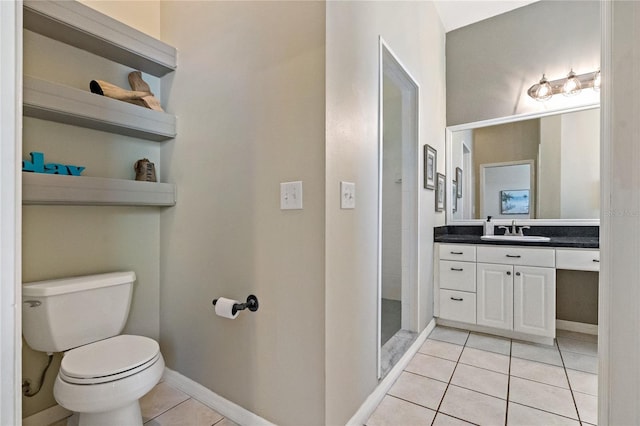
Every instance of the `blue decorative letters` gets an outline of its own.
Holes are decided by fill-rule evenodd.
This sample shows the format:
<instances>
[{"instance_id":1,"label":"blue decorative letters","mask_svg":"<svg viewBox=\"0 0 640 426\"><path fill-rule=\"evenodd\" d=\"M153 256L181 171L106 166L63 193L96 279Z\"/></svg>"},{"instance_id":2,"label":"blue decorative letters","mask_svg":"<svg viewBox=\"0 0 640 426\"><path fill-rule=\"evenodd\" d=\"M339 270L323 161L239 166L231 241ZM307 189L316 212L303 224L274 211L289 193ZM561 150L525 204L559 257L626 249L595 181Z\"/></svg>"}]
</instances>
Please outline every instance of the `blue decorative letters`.
<instances>
[{"instance_id":1,"label":"blue decorative letters","mask_svg":"<svg viewBox=\"0 0 640 426\"><path fill-rule=\"evenodd\" d=\"M30 172L50 174L70 175L75 176L80 176L85 167L81 166L66 165L55 163L44 164L44 154L40 152L30 152L31 162L24 160L22 162L22 170L26 172Z\"/></svg>"}]
</instances>

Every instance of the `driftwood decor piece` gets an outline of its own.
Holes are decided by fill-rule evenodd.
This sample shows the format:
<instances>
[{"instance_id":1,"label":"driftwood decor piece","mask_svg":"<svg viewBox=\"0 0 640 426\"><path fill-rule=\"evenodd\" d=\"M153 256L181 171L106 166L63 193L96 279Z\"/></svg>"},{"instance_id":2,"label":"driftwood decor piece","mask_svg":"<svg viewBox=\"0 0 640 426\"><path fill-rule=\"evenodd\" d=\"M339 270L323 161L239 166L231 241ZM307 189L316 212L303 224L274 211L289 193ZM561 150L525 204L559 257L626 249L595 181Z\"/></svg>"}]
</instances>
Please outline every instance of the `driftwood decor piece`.
<instances>
[{"instance_id":1,"label":"driftwood decor piece","mask_svg":"<svg viewBox=\"0 0 640 426\"><path fill-rule=\"evenodd\" d=\"M143 96L141 100L145 106L151 109L159 111L163 111L163 110L157 98L151 93L149 85L143 80L140 71L135 71L128 74L128 80L132 90L137 91L146 92L150 94Z\"/></svg>"},{"instance_id":2,"label":"driftwood decor piece","mask_svg":"<svg viewBox=\"0 0 640 426\"><path fill-rule=\"evenodd\" d=\"M158 111L163 111L159 101L153 94L146 82L143 81L139 71L130 73L129 80L133 88L131 75L136 73L139 75L132 80L136 82L135 87L143 88L140 90L127 90L105 81L101 80L92 80L90 83L90 89L92 93L102 95L114 99L131 103Z\"/></svg>"}]
</instances>

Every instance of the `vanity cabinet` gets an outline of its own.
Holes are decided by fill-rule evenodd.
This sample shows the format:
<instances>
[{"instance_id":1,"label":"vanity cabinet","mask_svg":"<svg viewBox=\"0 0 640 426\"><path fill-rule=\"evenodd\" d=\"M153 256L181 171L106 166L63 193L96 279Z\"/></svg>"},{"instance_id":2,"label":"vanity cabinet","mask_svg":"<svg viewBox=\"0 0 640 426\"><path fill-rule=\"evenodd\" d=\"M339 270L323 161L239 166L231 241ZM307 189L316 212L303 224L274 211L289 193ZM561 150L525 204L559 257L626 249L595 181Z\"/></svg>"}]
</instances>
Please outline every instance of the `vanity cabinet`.
<instances>
[{"instance_id":1,"label":"vanity cabinet","mask_svg":"<svg viewBox=\"0 0 640 426\"><path fill-rule=\"evenodd\" d=\"M555 296L556 278L555 274L556 254L553 248L450 244L439 244L436 274L436 304L435 315L441 319L480 327L480 331L502 331L513 337L539 336L545 338L555 338Z\"/></svg>"},{"instance_id":2,"label":"vanity cabinet","mask_svg":"<svg viewBox=\"0 0 640 426\"><path fill-rule=\"evenodd\" d=\"M447 244L440 245L439 256L439 277L440 287L438 300L439 304L439 314L441 318L468 323L476 323L476 247L472 245L459 245Z\"/></svg>"},{"instance_id":3,"label":"vanity cabinet","mask_svg":"<svg viewBox=\"0 0 640 426\"><path fill-rule=\"evenodd\" d=\"M477 315L476 324L509 330L513 329L513 267L509 265L491 264L479 263L477 266Z\"/></svg>"},{"instance_id":4,"label":"vanity cabinet","mask_svg":"<svg viewBox=\"0 0 640 426\"><path fill-rule=\"evenodd\" d=\"M477 251L477 289L477 324L548 337L555 337L555 250L551 248L534 248L495 246L478 246Z\"/></svg>"},{"instance_id":5,"label":"vanity cabinet","mask_svg":"<svg viewBox=\"0 0 640 426\"><path fill-rule=\"evenodd\" d=\"M593 249L576 249L564 248L562 249L556 249L556 268L559 269L569 270L592 271L599 272L600 259L599 250Z\"/></svg>"}]
</instances>

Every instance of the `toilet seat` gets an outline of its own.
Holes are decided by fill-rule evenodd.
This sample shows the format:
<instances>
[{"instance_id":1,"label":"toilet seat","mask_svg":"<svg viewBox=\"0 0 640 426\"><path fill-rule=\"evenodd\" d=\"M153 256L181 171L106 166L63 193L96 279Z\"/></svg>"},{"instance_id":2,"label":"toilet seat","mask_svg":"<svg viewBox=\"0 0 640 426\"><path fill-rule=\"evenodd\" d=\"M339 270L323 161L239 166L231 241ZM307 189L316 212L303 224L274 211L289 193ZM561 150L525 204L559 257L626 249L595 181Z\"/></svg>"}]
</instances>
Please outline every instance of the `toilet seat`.
<instances>
[{"instance_id":1,"label":"toilet seat","mask_svg":"<svg viewBox=\"0 0 640 426\"><path fill-rule=\"evenodd\" d=\"M143 336L119 335L73 349L65 353L61 363L59 375L63 381L73 384L89 385L110 382L126 378L146 369L155 363L161 355L158 343L154 340Z\"/></svg>"}]
</instances>

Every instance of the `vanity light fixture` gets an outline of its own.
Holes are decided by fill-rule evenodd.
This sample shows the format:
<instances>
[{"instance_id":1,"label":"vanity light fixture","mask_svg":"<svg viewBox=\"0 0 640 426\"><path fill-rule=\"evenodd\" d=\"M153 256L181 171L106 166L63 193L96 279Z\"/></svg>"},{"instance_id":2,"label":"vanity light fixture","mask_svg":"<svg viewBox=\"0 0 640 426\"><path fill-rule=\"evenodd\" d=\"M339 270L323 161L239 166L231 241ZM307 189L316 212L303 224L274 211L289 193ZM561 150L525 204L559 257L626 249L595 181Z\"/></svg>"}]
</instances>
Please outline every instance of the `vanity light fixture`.
<instances>
[{"instance_id":1,"label":"vanity light fixture","mask_svg":"<svg viewBox=\"0 0 640 426\"><path fill-rule=\"evenodd\" d=\"M563 86L562 91L565 96L571 96L579 94L582 90L582 86L580 82L577 78L575 73L572 68L570 72L567 76L567 78Z\"/></svg>"},{"instance_id":2,"label":"vanity light fixture","mask_svg":"<svg viewBox=\"0 0 640 426\"><path fill-rule=\"evenodd\" d=\"M529 96L539 101L544 101L549 99L552 97L553 93L552 87L546 78L547 77L543 74L542 78L538 83L533 85L528 91Z\"/></svg>"},{"instance_id":3,"label":"vanity light fixture","mask_svg":"<svg viewBox=\"0 0 640 426\"><path fill-rule=\"evenodd\" d=\"M595 91L599 91L600 90L601 82L601 74L600 70L599 70L594 73L593 88Z\"/></svg>"},{"instance_id":4,"label":"vanity light fixture","mask_svg":"<svg viewBox=\"0 0 640 426\"><path fill-rule=\"evenodd\" d=\"M530 97L539 101L545 101L550 99L553 95L562 93L566 96L578 95L583 88L592 88L596 91L599 91L600 85L600 71L593 72L577 75L572 69L566 78L549 81L544 74L539 82L530 87L527 92Z\"/></svg>"}]
</instances>

